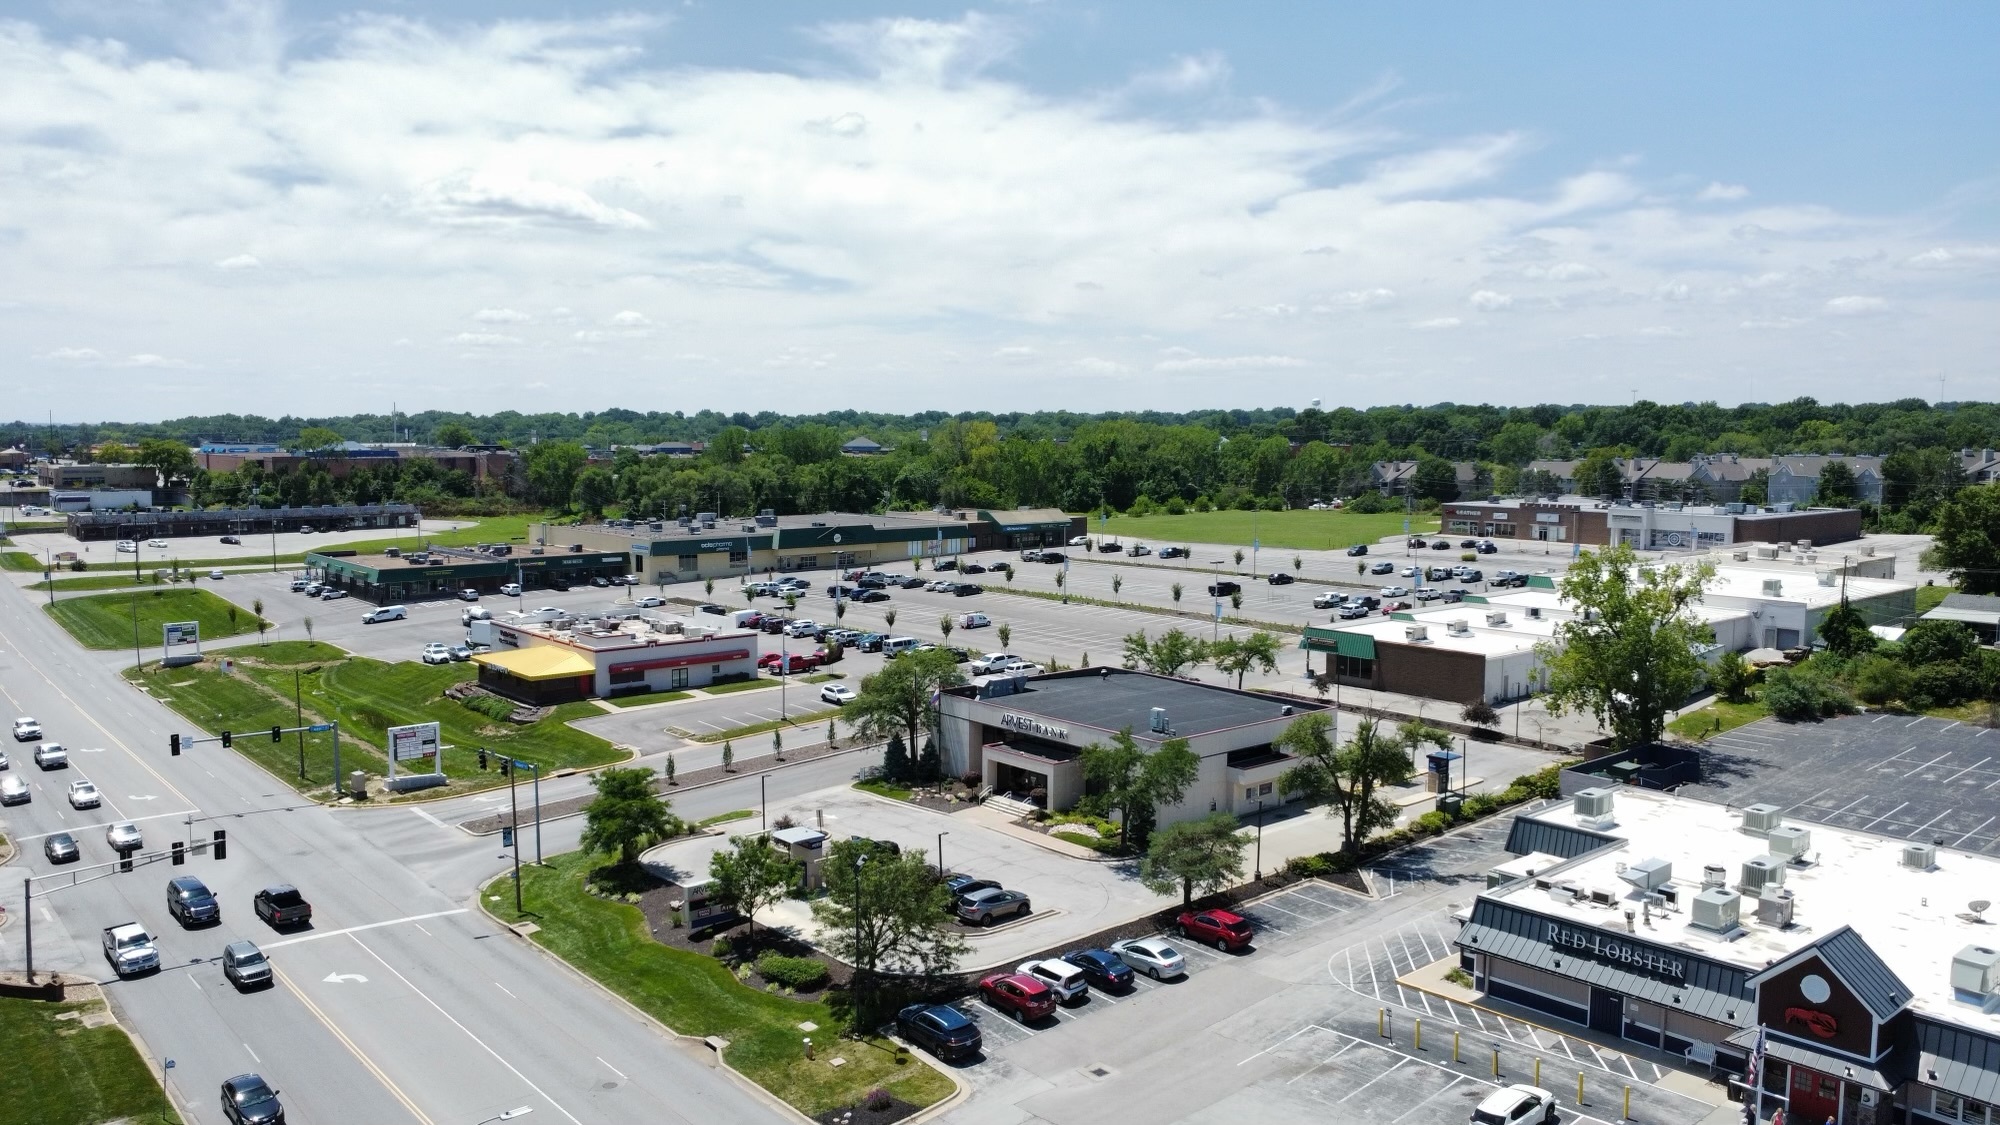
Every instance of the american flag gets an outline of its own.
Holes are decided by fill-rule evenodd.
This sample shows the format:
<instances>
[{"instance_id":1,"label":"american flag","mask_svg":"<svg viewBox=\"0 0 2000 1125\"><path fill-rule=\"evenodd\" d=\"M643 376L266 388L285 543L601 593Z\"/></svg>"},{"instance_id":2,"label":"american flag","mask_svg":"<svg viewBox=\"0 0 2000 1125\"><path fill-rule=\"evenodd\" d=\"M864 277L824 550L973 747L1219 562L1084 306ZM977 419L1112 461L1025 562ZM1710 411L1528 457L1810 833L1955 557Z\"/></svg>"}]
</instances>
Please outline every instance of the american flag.
<instances>
[{"instance_id":1,"label":"american flag","mask_svg":"<svg viewBox=\"0 0 2000 1125\"><path fill-rule=\"evenodd\" d=\"M1750 1056L1744 1078L1746 1089L1742 1119L1743 1125L1757 1125L1762 1098L1760 1085L1766 1050L1766 1035L1764 1027L1760 1024L1754 1048Z\"/></svg>"}]
</instances>

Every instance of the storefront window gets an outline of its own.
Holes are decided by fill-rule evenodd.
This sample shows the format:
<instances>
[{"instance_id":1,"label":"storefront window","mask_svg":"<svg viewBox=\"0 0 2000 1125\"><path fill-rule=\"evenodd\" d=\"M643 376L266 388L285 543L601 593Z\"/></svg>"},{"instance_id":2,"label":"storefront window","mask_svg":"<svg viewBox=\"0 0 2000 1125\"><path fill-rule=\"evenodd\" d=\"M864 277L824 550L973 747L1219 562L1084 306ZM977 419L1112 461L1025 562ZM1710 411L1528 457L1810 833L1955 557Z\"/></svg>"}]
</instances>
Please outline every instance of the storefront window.
<instances>
[{"instance_id":1,"label":"storefront window","mask_svg":"<svg viewBox=\"0 0 2000 1125\"><path fill-rule=\"evenodd\" d=\"M1988 1120L1990 1109L1988 1104L1967 1100L1963 1103L1960 1113L1960 1120L1975 1125L1984 1125Z\"/></svg>"},{"instance_id":2,"label":"storefront window","mask_svg":"<svg viewBox=\"0 0 2000 1125\"><path fill-rule=\"evenodd\" d=\"M684 573L692 573L698 571L699 565L699 555L683 554L678 556L678 569Z\"/></svg>"},{"instance_id":3,"label":"storefront window","mask_svg":"<svg viewBox=\"0 0 2000 1125\"><path fill-rule=\"evenodd\" d=\"M1957 1096L1941 1092L1934 1092L1932 1110L1935 1115L1950 1120L1957 1119L1964 1103Z\"/></svg>"},{"instance_id":4,"label":"storefront window","mask_svg":"<svg viewBox=\"0 0 2000 1125\"><path fill-rule=\"evenodd\" d=\"M1334 654L1334 673L1336 677L1343 679L1372 681L1372 659L1345 656L1340 654Z\"/></svg>"},{"instance_id":5,"label":"storefront window","mask_svg":"<svg viewBox=\"0 0 2000 1125\"><path fill-rule=\"evenodd\" d=\"M733 568L747 566L749 558L747 550L732 550L729 555L729 566Z\"/></svg>"}]
</instances>

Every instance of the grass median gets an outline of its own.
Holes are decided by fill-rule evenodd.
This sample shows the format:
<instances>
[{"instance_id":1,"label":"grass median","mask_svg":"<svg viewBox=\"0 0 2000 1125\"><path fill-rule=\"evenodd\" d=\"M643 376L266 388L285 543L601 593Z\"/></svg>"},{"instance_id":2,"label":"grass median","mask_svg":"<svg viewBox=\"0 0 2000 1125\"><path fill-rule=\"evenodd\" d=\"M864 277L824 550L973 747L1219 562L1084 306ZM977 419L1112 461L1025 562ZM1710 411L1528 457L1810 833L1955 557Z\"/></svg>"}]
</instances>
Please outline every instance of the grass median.
<instances>
[{"instance_id":1,"label":"grass median","mask_svg":"<svg viewBox=\"0 0 2000 1125\"><path fill-rule=\"evenodd\" d=\"M574 852L552 857L548 866L521 869L524 914L515 914L509 875L496 880L485 888L486 907L505 922L532 921L539 927L531 939L682 1035L723 1037L731 1042L723 1057L736 1070L811 1118L855 1105L877 1087L910 1104L925 1107L951 1095L952 1080L910 1055L899 1065L895 1045L883 1039L843 1040L844 1016L825 1001L809 1002L762 991L738 981L723 964L705 955L668 947L650 938L644 915L636 907L599 898L584 891L584 880L593 865L587 856ZM803 1058L801 1021L819 1025L811 1035L820 1048L814 1061ZM846 1060L838 1069L830 1064L835 1057Z\"/></svg>"},{"instance_id":2,"label":"grass median","mask_svg":"<svg viewBox=\"0 0 2000 1125\"><path fill-rule=\"evenodd\" d=\"M22 551L0 551L0 569L15 572L37 572L44 569L44 560Z\"/></svg>"},{"instance_id":3,"label":"grass median","mask_svg":"<svg viewBox=\"0 0 2000 1125\"><path fill-rule=\"evenodd\" d=\"M801 713L787 718L756 723L725 730L686 735L697 742L708 744L751 737L783 728L803 727L825 719L838 718L842 712L837 708L826 710Z\"/></svg>"},{"instance_id":4,"label":"grass median","mask_svg":"<svg viewBox=\"0 0 2000 1125\"><path fill-rule=\"evenodd\" d=\"M1254 512L1230 510L1178 515L1155 514L1142 517L1116 516L1103 525L1091 520L1090 535L1150 544L1238 544L1247 549L1257 540L1265 550L1332 550L1363 543L1372 544L1384 538L1403 533L1405 514L1401 512L1364 514L1345 511L1294 510L1274 512ZM1437 515L1410 514L1409 528L1413 534L1429 534L1440 526ZM1266 569L1275 568L1266 555Z\"/></svg>"},{"instance_id":5,"label":"grass median","mask_svg":"<svg viewBox=\"0 0 2000 1125\"><path fill-rule=\"evenodd\" d=\"M120 649L134 645L134 615L140 644L150 647L160 644L163 624L170 622L198 621L202 639L209 640L255 632L258 617L208 592L194 589L155 589L126 594L102 594L57 601L43 609L87 648L105 650Z\"/></svg>"},{"instance_id":6,"label":"grass median","mask_svg":"<svg viewBox=\"0 0 2000 1125\"><path fill-rule=\"evenodd\" d=\"M84 1026L83 1018L103 1009L103 1001L55 1003L0 997L0 1057L7 1059L13 1077L0 1104L0 1125L92 1125L113 1120L150 1123L181 1123L160 1085L125 1031L116 1025Z\"/></svg>"},{"instance_id":7,"label":"grass median","mask_svg":"<svg viewBox=\"0 0 2000 1125\"><path fill-rule=\"evenodd\" d=\"M1719 700L1706 706L1678 717L1667 724L1667 731L1686 739L1699 741L1769 716L1769 710L1759 699L1737 704Z\"/></svg>"},{"instance_id":8,"label":"grass median","mask_svg":"<svg viewBox=\"0 0 2000 1125\"><path fill-rule=\"evenodd\" d=\"M324 643L290 641L230 650L228 671L218 659L164 669L155 663L127 677L207 732L233 731L233 748L311 795L324 795L334 782L333 732L286 735L274 743L266 733L272 726L293 727L302 710L304 721L339 723L342 772L361 769L376 777L386 773L385 731L388 726L437 721L446 750L442 764L449 785L415 794L427 798L502 785L501 774L478 769L476 750L482 748L541 766L545 772L602 765L622 760L625 755L605 740L567 725L573 720L603 713L587 701L561 705L533 724L521 725L490 718L444 695L445 689L475 676L470 664L389 663L350 655ZM301 755L306 776L299 778Z\"/></svg>"}]
</instances>

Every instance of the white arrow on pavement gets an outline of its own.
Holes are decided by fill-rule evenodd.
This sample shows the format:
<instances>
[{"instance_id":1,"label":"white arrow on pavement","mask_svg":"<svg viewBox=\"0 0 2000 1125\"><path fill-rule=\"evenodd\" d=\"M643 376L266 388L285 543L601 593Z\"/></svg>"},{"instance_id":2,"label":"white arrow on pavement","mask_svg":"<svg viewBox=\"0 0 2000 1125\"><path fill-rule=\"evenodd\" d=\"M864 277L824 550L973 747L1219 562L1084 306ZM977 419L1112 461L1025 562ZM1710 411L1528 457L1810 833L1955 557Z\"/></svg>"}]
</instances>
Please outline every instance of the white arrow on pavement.
<instances>
[{"instance_id":1,"label":"white arrow on pavement","mask_svg":"<svg viewBox=\"0 0 2000 1125\"><path fill-rule=\"evenodd\" d=\"M128 800L137 801L149 801L159 798L155 795L128 795Z\"/></svg>"},{"instance_id":2,"label":"white arrow on pavement","mask_svg":"<svg viewBox=\"0 0 2000 1125\"><path fill-rule=\"evenodd\" d=\"M359 983L367 983L367 978L360 974L333 972L323 979L324 983L341 983L347 981Z\"/></svg>"}]
</instances>

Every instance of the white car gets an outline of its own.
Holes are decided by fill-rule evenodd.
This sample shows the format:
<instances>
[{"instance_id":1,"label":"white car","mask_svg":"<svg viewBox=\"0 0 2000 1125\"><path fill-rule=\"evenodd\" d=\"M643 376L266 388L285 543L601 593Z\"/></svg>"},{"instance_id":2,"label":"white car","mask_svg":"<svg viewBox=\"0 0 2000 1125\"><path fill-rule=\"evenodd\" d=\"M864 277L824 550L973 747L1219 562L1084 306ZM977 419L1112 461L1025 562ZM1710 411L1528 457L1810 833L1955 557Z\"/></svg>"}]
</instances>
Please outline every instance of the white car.
<instances>
[{"instance_id":1,"label":"white car","mask_svg":"<svg viewBox=\"0 0 2000 1125\"><path fill-rule=\"evenodd\" d=\"M1073 547L1084 547L1089 545L1089 540L1087 535L1080 535L1068 539L1068 546Z\"/></svg>"},{"instance_id":2,"label":"white car","mask_svg":"<svg viewBox=\"0 0 2000 1125\"><path fill-rule=\"evenodd\" d=\"M1017 973L1033 978L1047 985L1055 993L1059 1004L1079 1000L1087 994L1088 988L1083 972L1079 967L1059 959L1045 959L1022 963L1017 968Z\"/></svg>"},{"instance_id":3,"label":"white car","mask_svg":"<svg viewBox=\"0 0 2000 1125\"><path fill-rule=\"evenodd\" d=\"M1152 976L1155 980L1186 975L1186 964L1184 956L1168 942L1160 938L1142 938L1117 941L1108 950L1137 972Z\"/></svg>"},{"instance_id":4,"label":"white car","mask_svg":"<svg viewBox=\"0 0 2000 1125\"><path fill-rule=\"evenodd\" d=\"M648 595L635 600L635 606L639 608L657 608L666 605L664 598Z\"/></svg>"},{"instance_id":5,"label":"white car","mask_svg":"<svg viewBox=\"0 0 2000 1125\"><path fill-rule=\"evenodd\" d=\"M520 585L513 583L507 583L500 586L500 594L509 597L517 597L521 595L522 589Z\"/></svg>"},{"instance_id":6,"label":"white car","mask_svg":"<svg viewBox=\"0 0 2000 1125\"><path fill-rule=\"evenodd\" d=\"M991 674L997 672L1003 667L1020 659L1012 654L1002 653L989 653L972 660L968 666L970 672L976 675Z\"/></svg>"},{"instance_id":7,"label":"white car","mask_svg":"<svg viewBox=\"0 0 2000 1125\"><path fill-rule=\"evenodd\" d=\"M160 549L164 549L168 547L167 541L156 538L148 541L146 545L149 548Z\"/></svg>"},{"instance_id":8,"label":"white car","mask_svg":"<svg viewBox=\"0 0 2000 1125\"><path fill-rule=\"evenodd\" d=\"M478 600L480 596L479 591L470 587L459 589L457 596L460 600L469 602Z\"/></svg>"},{"instance_id":9,"label":"white car","mask_svg":"<svg viewBox=\"0 0 2000 1125\"><path fill-rule=\"evenodd\" d=\"M0 806L31 802L32 796L31 791L20 777L10 773L0 779Z\"/></svg>"},{"instance_id":10,"label":"white car","mask_svg":"<svg viewBox=\"0 0 2000 1125\"><path fill-rule=\"evenodd\" d=\"M106 832L107 842L114 852L121 855L127 852L139 850L143 845L143 838L140 829L131 821L120 821L108 826Z\"/></svg>"},{"instance_id":11,"label":"white car","mask_svg":"<svg viewBox=\"0 0 2000 1125\"><path fill-rule=\"evenodd\" d=\"M1403 598L1409 596L1409 589L1399 585L1383 586L1379 591L1379 596L1385 599Z\"/></svg>"},{"instance_id":12,"label":"white car","mask_svg":"<svg viewBox=\"0 0 2000 1125\"><path fill-rule=\"evenodd\" d=\"M1520 1125L1525 1122L1534 1121L1552 1124L1556 1119L1556 1097L1551 1091L1524 1084L1514 1084L1491 1093L1476 1106L1469 1119L1475 1125Z\"/></svg>"},{"instance_id":13,"label":"white car","mask_svg":"<svg viewBox=\"0 0 2000 1125\"><path fill-rule=\"evenodd\" d=\"M208 576L210 580L221 580L225 578L225 572L219 568L210 570Z\"/></svg>"},{"instance_id":14,"label":"white car","mask_svg":"<svg viewBox=\"0 0 2000 1125\"><path fill-rule=\"evenodd\" d=\"M35 718L23 716L16 719L13 725L13 736L16 742L36 741L42 738L43 734L41 726Z\"/></svg>"},{"instance_id":15,"label":"white car","mask_svg":"<svg viewBox=\"0 0 2000 1125\"><path fill-rule=\"evenodd\" d=\"M929 592L950 592L956 585L956 581L947 579L934 579L926 584L923 589Z\"/></svg>"},{"instance_id":16,"label":"white car","mask_svg":"<svg viewBox=\"0 0 2000 1125\"><path fill-rule=\"evenodd\" d=\"M997 669L997 674L1010 675L1038 676L1043 674L1043 670L1040 666L1016 657Z\"/></svg>"},{"instance_id":17,"label":"white car","mask_svg":"<svg viewBox=\"0 0 2000 1125\"><path fill-rule=\"evenodd\" d=\"M69 803L76 809L98 808L101 803L101 795L93 783L87 780L80 780L70 783L68 794Z\"/></svg>"},{"instance_id":18,"label":"white car","mask_svg":"<svg viewBox=\"0 0 2000 1125\"><path fill-rule=\"evenodd\" d=\"M429 665L447 664L452 662L451 654L448 646L442 643L433 642L426 645L422 652L421 658L423 663Z\"/></svg>"},{"instance_id":19,"label":"white car","mask_svg":"<svg viewBox=\"0 0 2000 1125\"><path fill-rule=\"evenodd\" d=\"M323 601L343 600L349 596L347 591L338 589L324 589L319 595L319 599Z\"/></svg>"},{"instance_id":20,"label":"white car","mask_svg":"<svg viewBox=\"0 0 2000 1125\"><path fill-rule=\"evenodd\" d=\"M1320 593L1313 598L1312 603L1313 608L1319 609L1336 608L1343 604L1346 599L1344 595L1329 591Z\"/></svg>"},{"instance_id":21,"label":"white car","mask_svg":"<svg viewBox=\"0 0 2000 1125\"><path fill-rule=\"evenodd\" d=\"M43 743L38 745L33 754L34 762L44 770L68 767L67 749L59 743Z\"/></svg>"},{"instance_id":22,"label":"white car","mask_svg":"<svg viewBox=\"0 0 2000 1125\"><path fill-rule=\"evenodd\" d=\"M1402 578L1420 579L1422 575L1419 567L1413 565L1403 567L1399 573Z\"/></svg>"},{"instance_id":23,"label":"white car","mask_svg":"<svg viewBox=\"0 0 2000 1125\"><path fill-rule=\"evenodd\" d=\"M788 636L796 638L814 634L818 628L817 624L805 618L792 623L785 628L785 632Z\"/></svg>"},{"instance_id":24,"label":"white car","mask_svg":"<svg viewBox=\"0 0 2000 1125\"><path fill-rule=\"evenodd\" d=\"M138 550L138 545L136 541L124 540L119 540L115 546L116 553L136 553Z\"/></svg>"},{"instance_id":25,"label":"white car","mask_svg":"<svg viewBox=\"0 0 2000 1125\"><path fill-rule=\"evenodd\" d=\"M820 694L820 700L830 703L840 706L844 706L858 697L854 689L842 684L830 684L823 685Z\"/></svg>"}]
</instances>

